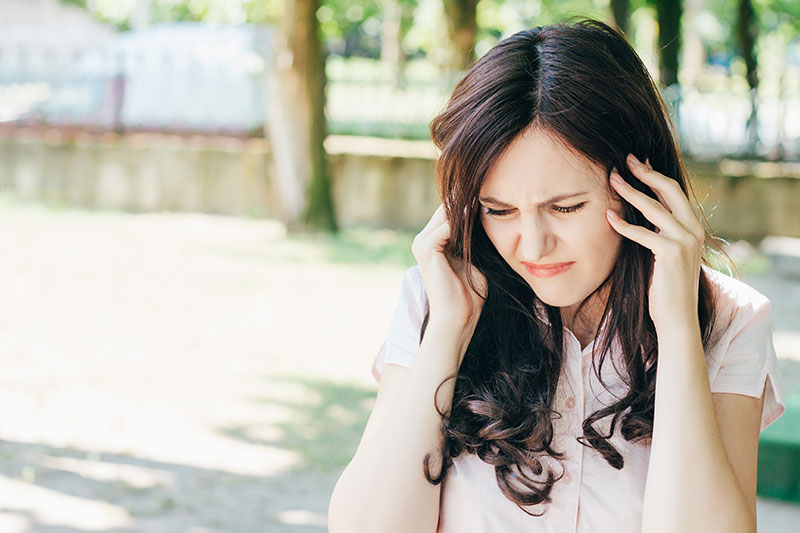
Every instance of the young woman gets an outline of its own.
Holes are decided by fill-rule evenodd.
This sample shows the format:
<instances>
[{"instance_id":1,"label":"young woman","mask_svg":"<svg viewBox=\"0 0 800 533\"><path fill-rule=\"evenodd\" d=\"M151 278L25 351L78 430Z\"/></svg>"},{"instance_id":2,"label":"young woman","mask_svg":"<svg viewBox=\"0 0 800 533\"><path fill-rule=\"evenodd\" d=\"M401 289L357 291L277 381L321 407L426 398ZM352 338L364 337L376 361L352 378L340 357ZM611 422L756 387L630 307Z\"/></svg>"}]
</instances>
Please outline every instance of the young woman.
<instances>
[{"instance_id":1,"label":"young woman","mask_svg":"<svg viewBox=\"0 0 800 533\"><path fill-rule=\"evenodd\" d=\"M755 532L758 434L785 411L771 334L769 301L749 286L709 267L715 240L700 221L668 113L647 70L622 35L600 22L586 20L522 31L500 42L473 66L456 87L445 110L431 123L432 139L441 152L435 171L442 204L412 244L418 265L405 272L396 313L372 368L380 387L376 403L355 456L341 476L330 500L329 526L332 533L685 532Z\"/></svg>"}]
</instances>

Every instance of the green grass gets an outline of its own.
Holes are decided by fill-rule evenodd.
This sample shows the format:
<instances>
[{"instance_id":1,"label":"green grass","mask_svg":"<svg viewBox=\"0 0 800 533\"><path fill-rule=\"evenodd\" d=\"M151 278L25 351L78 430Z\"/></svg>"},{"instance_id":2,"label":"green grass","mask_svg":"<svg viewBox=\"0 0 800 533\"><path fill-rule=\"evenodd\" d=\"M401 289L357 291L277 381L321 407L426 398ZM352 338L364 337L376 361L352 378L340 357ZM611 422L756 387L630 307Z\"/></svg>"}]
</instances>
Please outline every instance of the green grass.
<instances>
[{"instance_id":1,"label":"green grass","mask_svg":"<svg viewBox=\"0 0 800 533\"><path fill-rule=\"evenodd\" d=\"M310 471L326 473L342 471L353 456L374 404L375 393L373 388L367 388L356 384L312 378L304 376L270 375L265 377L265 390L274 392L249 400L255 403L278 407L290 411L287 421L269 424L278 430L278 437L265 439L257 436L259 427L243 425L232 426L222 429L222 434L254 444L294 451L300 456L293 470ZM288 395L280 392L285 390L289 387L296 392Z\"/></svg>"},{"instance_id":2,"label":"green grass","mask_svg":"<svg viewBox=\"0 0 800 533\"><path fill-rule=\"evenodd\" d=\"M204 251L238 258L271 263L286 262L297 264L345 264L411 266L417 263L410 249L416 233L384 229L359 228L342 230L337 234L315 233L293 236L283 236L265 241L263 246L256 248L249 246L245 248L224 247L208 248Z\"/></svg>"},{"instance_id":3,"label":"green grass","mask_svg":"<svg viewBox=\"0 0 800 533\"><path fill-rule=\"evenodd\" d=\"M320 234L292 237L286 239L287 243L293 243L297 249L317 250L326 262L339 263L354 263L389 264L410 266L416 263L411 251L411 247L415 234L410 232L405 232L386 229L363 229L346 229L336 235Z\"/></svg>"}]
</instances>

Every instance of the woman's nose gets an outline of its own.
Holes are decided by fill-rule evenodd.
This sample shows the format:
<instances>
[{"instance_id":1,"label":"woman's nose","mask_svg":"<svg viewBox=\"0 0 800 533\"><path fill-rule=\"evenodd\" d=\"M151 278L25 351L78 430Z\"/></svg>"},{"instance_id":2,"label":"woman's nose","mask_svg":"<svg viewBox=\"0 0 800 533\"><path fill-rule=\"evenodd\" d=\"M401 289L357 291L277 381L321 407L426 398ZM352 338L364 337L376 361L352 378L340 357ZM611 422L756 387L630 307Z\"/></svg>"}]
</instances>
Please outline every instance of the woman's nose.
<instances>
[{"instance_id":1,"label":"woman's nose","mask_svg":"<svg viewBox=\"0 0 800 533\"><path fill-rule=\"evenodd\" d=\"M522 260L529 262L536 263L547 256L553 250L555 241L554 237L550 231L545 221L540 218L539 219L522 221L520 229L520 241Z\"/></svg>"}]
</instances>

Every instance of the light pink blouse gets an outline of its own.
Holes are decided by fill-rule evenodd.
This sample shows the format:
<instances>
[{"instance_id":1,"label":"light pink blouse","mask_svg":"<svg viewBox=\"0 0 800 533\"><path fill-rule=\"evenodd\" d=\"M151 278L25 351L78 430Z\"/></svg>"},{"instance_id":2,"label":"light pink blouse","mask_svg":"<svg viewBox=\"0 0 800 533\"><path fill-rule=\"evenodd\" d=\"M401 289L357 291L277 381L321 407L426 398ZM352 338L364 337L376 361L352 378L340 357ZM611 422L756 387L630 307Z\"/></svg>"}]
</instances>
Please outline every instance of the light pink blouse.
<instances>
[{"instance_id":1,"label":"light pink blouse","mask_svg":"<svg viewBox=\"0 0 800 533\"><path fill-rule=\"evenodd\" d=\"M494 467L483 462L475 455L465 454L455 458L442 487L438 533L576 532L585 533L604 531L631 533L640 531L642 504L650 453L650 444L634 444L625 440L617 429L610 441L624 458L624 467L617 471L594 449L582 445L574 438L582 435L582 421L596 410L611 403L613 392L620 396L626 389L611 361L623 368L619 344L615 343L602 369L604 381L612 388L611 394L603 388L592 369L591 342L583 351L573 333L564 328L565 363L557 390L555 407L564 417L553 420L555 435L553 449L567 453L565 476L555 484L551 495L553 500L542 517L530 517L503 495L496 482ZM729 324L719 340L706 354L710 390L759 397L766 383L766 393L761 422L762 431L785 412L779 370L772 340L769 300L745 283L705 267L717 295L717 320ZM372 374L378 382L385 362L409 367L413 364L419 343L419 331L428 304L419 267L415 266L407 270L402 278L400 298L386 336L373 362ZM611 416L594 425L599 431L607 433ZM546 508L540 505L527 508L538 514ZM559 464L548 463L556 475L561 472Z\"/></svg>"}]
</instances>

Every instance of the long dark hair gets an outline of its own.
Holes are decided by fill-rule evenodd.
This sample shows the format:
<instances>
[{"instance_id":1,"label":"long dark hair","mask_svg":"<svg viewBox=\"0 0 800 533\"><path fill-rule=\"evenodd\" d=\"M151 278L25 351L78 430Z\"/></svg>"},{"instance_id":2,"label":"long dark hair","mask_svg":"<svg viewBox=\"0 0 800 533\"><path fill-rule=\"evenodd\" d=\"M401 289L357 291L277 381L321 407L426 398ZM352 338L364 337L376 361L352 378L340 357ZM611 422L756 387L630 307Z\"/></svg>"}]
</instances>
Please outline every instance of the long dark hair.
<instances>
[{"instance_id":1,"label":"long dark hair","mask_svg":"<svg viewBox=\"0 0 800 533\"><path fill-rule=\"evenodd\" d=\"M456 380L450 412L439 411L444 441L441 472L433 477L428 453L422 466L429 483L442 483L454 458L464 452L477 454L483 461L494 466L499 489L525 512L538 517L521 506L550 502L553 485L559 478L543 459L563 460L564 454L553 448L553 403L563 363L561 310L541 302L528 284L501 257L479 224L478 194L489 169L518 135L532 126L540 127L609 173L614 166L627 182L655 199L655 193L629 173L625 159L629 151L661 173L676 180L696 207L675 131L657 87L642 62L623 35L600 21L585 19L520 31L498 43L473 65L456 86L444 110L430 124L432 140L441 153L436 165L436 185L452 231L447 251L472 263L486 276L489 289L478 324L459 369ZM612 405L592 413L582 424L581 444L595 448L616 470L624 467L623 455L609 442L618 425L625 440L647 444L652 435L657 364L657 337L648 307L647 295L653 257L650 250L625 238L611 274L592 294L608 288L608 298L593 349L593 369L606 389L600 371L616 334L626 361L620 376L629 388L627 394ZM714 302L709 278L701 271L698 311L704 349L713 343ZM654 226L635 208L623 200L624 219L654 230ZM713 247L724 254L698 208L698 215L707 227L703 263L709 265ZM597 432L596 423L611 415L609 433ZM527 490L516 489L510 481L519 481ZM526 475L523 466L536 476Z\"/></svg>"}]
</instances>

